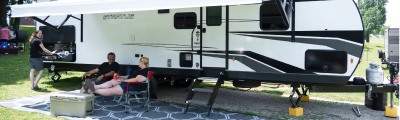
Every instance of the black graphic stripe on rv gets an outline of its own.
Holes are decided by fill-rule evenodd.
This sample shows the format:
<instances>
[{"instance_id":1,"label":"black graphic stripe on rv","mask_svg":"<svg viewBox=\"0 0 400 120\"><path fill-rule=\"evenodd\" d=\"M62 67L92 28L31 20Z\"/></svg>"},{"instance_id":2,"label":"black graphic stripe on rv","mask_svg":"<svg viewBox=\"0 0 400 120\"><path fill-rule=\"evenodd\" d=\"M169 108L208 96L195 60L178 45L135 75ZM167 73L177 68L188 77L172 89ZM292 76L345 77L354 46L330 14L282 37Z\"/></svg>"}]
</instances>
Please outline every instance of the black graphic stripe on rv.
<instances>
[{"instance_id":1,"label":"black graphic stripe on rv","mask_svg":"<svg viewBox=\"0 0 400 120\"><path fill-rule=\"evenodd\" d=\"M264 73L282 73L282 72L272 68L272 67L267 66L259 62L253 60L245 56L235 55L230 54L231 58L232 56L236 58L234 59L242 63L253 70L257 72ZM220 58L226 59L224 54L208 54L204 53L201 55L206 56Z\"/></svg>"},{"instance_id":2,"label":"black graphic stripe on rv","mask_svg":"<svg viewBox=\"0 0 400 120\"><path fill-rule=\"evenodd\" d=\"M313 73L297 67L293 66L277 60L267 57L251 51L229 51L229 54L242 54L259 61L263 63L268 65L285 72L288 73L304 73L313 74ZM217 53L224 53L224 51L203 51L204 54L204 52Z\"/></svg>"},{"instance_id":3,"label":"black graphic stripe on rv","mask_svg":"<svg viewBox=\"0 0 400 120\"><path fill-rule=\"evenodd\" d=\"M354 56L358 56L362 54L361 53L363 48L363 46L358 45L349 43L335 39L323 39L323 40L316 38L298 38L300 37L296 38L296 42L301 43L311 44L327 46L337 50L341 50L345 51L349 54ZM290 37L286 37L268 36L264 36L245 34L236 34L239 35L253 37L265 39L276 40L282 41L291 42L291 38ZM339 43L344 43L342 44L337 44Z\"/></svg>"},{"instance_id":4,"label":"black graphic stripe on rv","mask_svg":"<svg viewBox=\"0 0 400 120\"><path fill-rule=\"evenodd\" d=\"M268 65L281 71L288 73L296 73L315 74L311 72L285 63L268 57L261 55L251 51L229 51L229 52L230 55L234 54L245 55L256 60ZM261 68L259 67L254 67L254 65L253 64L257 61L254 61L242 59L242 61L241 62L247 66L258 72L259 71L277 72L282 73L274 69L270 68L264 70L260 70L268 66L263 65L261 64L256 64L258 65L266 66ZM203 50L203 56L205 53L208 57L209 56L211 55L206 53L217 53L224 57L222 57L213 55L216 57L225 58L225 51L217 51ZM189 50L176 50L179 51L191 51ZM199 51L196 52L199 53Z\"/></svg>"},{"instance_id":5,"label":"black graphic stripe on rv","mask_svg":"<svg viewBox=\"0 0 400 120\"><path fill-rule=\"evenodd\" d=\"M362 44L364 43L363 38L363 31L361 30L359 31L295 31L295 35L298 36L318 37L326 37L341 38L345 40L346 40ZM245 31L247 32L239 31L234 31L229 33L248 34L253 34L272 35L286 35L291 36L292 32L290 31L278 31L274 32L260 31Z\"/></svg>"},{"instance_id":6,"label":"black graphic stripe on rv","mask_svg":"<svg viewBox=\"0 0 400 120\"><path fill-rule=\"evenodd\" d=\"M125 43L121 45L130 45L145 46L156 47L171 48L191 48L191 45L187 45L173 44L166 44L150 43ZM216 49L218 48L212 47L201 47L203 48ZM199 48L199 46L193 46L193 48Z\"/></svg>"}]
</instances>

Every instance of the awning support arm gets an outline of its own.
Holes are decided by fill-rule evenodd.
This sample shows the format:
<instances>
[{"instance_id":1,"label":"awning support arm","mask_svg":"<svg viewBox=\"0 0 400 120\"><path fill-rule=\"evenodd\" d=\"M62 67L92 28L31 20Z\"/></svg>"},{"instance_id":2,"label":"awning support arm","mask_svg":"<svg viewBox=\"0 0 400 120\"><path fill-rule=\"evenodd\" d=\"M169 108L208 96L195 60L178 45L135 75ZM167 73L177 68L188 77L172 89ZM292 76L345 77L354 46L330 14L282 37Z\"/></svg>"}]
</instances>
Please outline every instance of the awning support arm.
<instances>
[{"instance_id":1,"label":"awning support arm","mask_svg":"<svg viewBox=\"0 0 400 120\"><path fill-rule=\"evenodd\" d=\"M67 17L65 19L57 28L58 29L65 24L65 22L73 15L67 15Z\"/></svg>"},{"instance_id":2,"label":"awning support arm","mask_svg":"<svg viewBox=\"0 0 400 120\"><path fill-rule=\"evenodd\" d=\"M57 27L56 27L49 23L35 16L34 17L30 17L35 20L36 20L36 21L41 23L55 30L57 30Z\"/></svg>"},{"instance_id":3,"label":"awning support arm","mask_svg":"<svg viewBox=\"0 0 400 120\"><path fill-rule=\"evenodd\" d=\"M71 17L81 21L81 19L72 15L69 16Z\"/></svg>"},{"instance_id":4,"label":"awning support arm","mask_svg":"<svg viewBox=\"0 0 400 120\"><path fill-rule=\"evenodd\" d=\"M47 16L44 20L45 21L51 16Z\"/></svg>"}]
</instances>

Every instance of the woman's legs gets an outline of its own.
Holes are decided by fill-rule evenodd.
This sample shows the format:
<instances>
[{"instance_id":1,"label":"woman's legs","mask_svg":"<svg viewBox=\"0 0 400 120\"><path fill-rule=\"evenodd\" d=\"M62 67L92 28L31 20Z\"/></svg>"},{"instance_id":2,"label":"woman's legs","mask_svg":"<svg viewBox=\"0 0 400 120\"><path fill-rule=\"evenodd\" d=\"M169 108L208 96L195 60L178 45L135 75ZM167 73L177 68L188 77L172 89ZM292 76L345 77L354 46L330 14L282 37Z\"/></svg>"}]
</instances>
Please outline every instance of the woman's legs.
<instances>
[{"instance_id":1,"label":"woman's legs","mask_svg":"<svg viewBox=\"0 0 400 120\"><path fill-rule=\"evenodd\" d=\"M121 87L118 85L119 86L114 86L109 88L101 89L96 89L94 93L101 94L99 95L106 96L112 96L117 95L121 96L123 95L123 91Z\"/></svg>"},{"instance_id":2,"label":"woman's legs","mask_svg":"<svg viewBox=\"0 0 400 120\"><path fill-rule=\"evenodd\" d=\"M36 88L37 87L39 86L37 85L39 82L41 78L43 73L43 69L39 71L37 77L36 75L36 80L34 84Z\"/></svg>"},{"instance_id":3,"label":"woman's legs","mask_svg":"<svg viewBox=\"0 0 400 120\"><path fill-rule=\"evenodd\" d=\"M98 85L94 85L94 87L96 90L101 89L105 89L110 88L116 86L118 86L122 83L115 80L111 80L109 81L108 81L102 84Z\"/></svg>"},{"instance_id":4,"label":"woman's legs","mask_svg":"<svg viewBox=\"0 0 400 120\"><path fill-rule=\"evenodd\" d=\"M34 82L34 77L35 69L31 69L30 71L29 78L30 76L31 85L32 90L33 89L35 85Z\"/></svg>"}]
</instances>

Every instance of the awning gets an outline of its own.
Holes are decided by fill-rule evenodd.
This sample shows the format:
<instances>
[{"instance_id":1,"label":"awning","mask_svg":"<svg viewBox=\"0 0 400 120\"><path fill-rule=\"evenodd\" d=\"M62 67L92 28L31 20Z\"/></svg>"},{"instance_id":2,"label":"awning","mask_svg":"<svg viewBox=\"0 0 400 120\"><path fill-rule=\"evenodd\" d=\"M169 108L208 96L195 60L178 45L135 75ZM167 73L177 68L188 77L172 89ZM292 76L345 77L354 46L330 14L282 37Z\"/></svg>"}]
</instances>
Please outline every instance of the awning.
<instances>
[{"instance_id":1,"label":"awning","mask_svg":"<svg viewBox=\"0 0 400 120\"><path fill-rule=\"evenodd\" d=\"M193 7L216 6L236 5L243 4L248 4L261 3L263 0L60 0L58 1L19 5L11 5L11 11L12 17L18 17L41 16L56 15L79 14L104 13L118 12L137 11L164 9L189 8Z\"/></svg>"}]
</instances>

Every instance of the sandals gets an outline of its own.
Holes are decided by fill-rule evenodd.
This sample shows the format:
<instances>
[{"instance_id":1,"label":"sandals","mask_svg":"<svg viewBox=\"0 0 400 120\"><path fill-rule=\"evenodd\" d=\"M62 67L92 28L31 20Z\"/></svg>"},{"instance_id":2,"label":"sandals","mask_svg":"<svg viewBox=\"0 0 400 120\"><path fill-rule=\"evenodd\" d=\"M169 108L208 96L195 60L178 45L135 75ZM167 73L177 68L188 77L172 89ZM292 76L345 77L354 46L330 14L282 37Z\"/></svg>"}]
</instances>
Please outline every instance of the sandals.
<instances>
[{"instance_id":1,"label":"sandals","mask_svg":"<svg viewBox=\"0 0 400 120\"><path fill-rule=\"evenodd\" d=\"M89 92L86 90L90 89L93 93L95 90L95 88L93 83L90 79L86 79L85 82L84 89L85 87L85 92Z\"/></svg>"}]
</instances>

